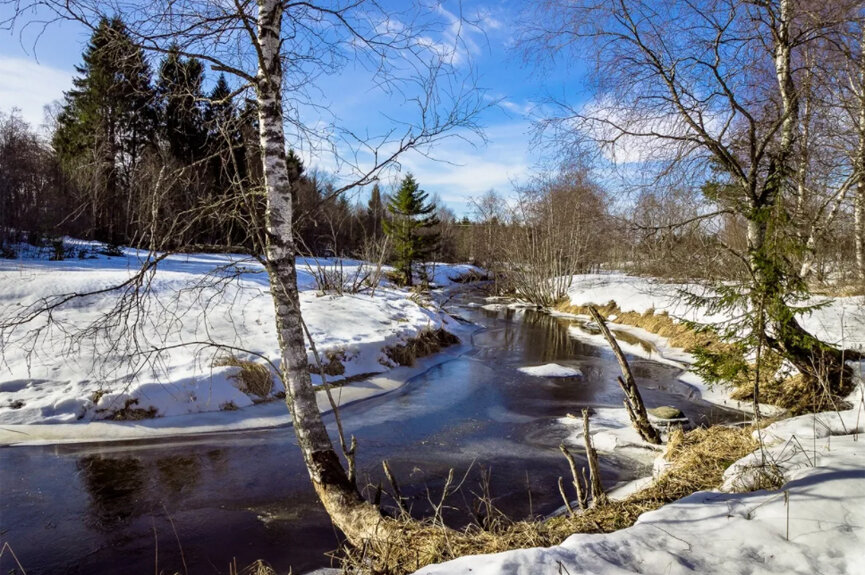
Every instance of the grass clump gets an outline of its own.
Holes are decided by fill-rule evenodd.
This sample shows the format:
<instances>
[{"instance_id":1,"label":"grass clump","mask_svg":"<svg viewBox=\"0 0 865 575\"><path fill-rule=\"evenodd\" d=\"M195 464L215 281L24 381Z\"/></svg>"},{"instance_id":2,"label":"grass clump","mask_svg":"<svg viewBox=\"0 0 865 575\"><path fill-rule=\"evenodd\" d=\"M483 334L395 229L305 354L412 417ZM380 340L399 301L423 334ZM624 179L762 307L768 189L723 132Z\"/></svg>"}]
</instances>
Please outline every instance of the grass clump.
<instances>
[{"instance_id":1,"label":"grass clump","mask_svg":"<svg viewBox=\"0 0 865 575\"><path fill-rule=\"evenodd\" d=\"M419 522L407 518L400 520L401 529L390 540L373 542L362 548L346 549L342 559L345 572L396 575L412 572L426 565L445 561L466 555L494 553L528 547L557 545L575 533L608 533L633 525L640 515L698 491L717 488L722 484L724 471L734 462L757 449L757 442L751 437L751 428L714 427L687 432L674 431L667 447L668 470L661 478L650 486L621 501L612 501L572 516L559 516L541 520L512 521L500 514L483 526L471 525L462 531L455 531L430 522Z\"/></svg>"},{"instance_id":2,"label":"grass clump","mask_svg":"<svg viewBox=\"0 0 865 575\"><path fill-rule=\"evenodd\" d=\"M270 368L266 365L247 360L243 360L238 358L232 354L217 357L213 364L216 367L230 366L240 368L236 375L230 376L238 383L237 387L245 393L257 396L263 399L269 396L273 388L273 378Z\"/></svg>"},{"instance_id":3,"label":"grass clump","mask_svg":"<svg viewBox=\"0 0 865 575\"><path fill-rule=\"evenodd\" d=\"M408 339L405 344L401 344L385 347L383 351L388 358L395 363L402 366L411 366L417 358L424 357L435 353L448 346L459 343L459 338L442 328L436 329L424 329L415 337Z\"/></svg>"}]
</instances>

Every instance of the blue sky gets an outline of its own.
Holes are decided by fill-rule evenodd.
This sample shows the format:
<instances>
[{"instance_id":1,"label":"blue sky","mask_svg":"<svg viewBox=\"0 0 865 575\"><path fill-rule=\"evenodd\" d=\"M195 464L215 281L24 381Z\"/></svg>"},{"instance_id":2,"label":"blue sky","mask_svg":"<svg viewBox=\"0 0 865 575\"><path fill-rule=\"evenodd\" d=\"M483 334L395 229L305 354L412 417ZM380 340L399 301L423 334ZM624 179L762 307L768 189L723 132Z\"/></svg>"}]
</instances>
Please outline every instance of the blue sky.
<instances>
[{"instance_id":1,"label":"blue sky","mask_svg":"<svg viewBox=\"0 0 865 575\"><path fill-rule=\"evenodd\" d=\"M462 138L448 138L427 150L428 154L409 153L401 158L401 173L413 172L424 190L438 196L459 215L470 212L469 200L492 188L508 194L514 180L524 180L535 165L545 160L543 149L532 143L532 119L542 114L545 98L552 94L578 104L586 99L578 71L582 63L572 62L539 70L523 63L521 53L514 47L515 23L520 17L524 2L493 1L442 2L435 15L445 24L434 41L445 45L452 39L446 23L460 12L478 22L478 27L463 27L464 40L456 61L457 71L468 72L470 64L477 76L477 87L483 90L487 100L499 102L478 117L487 142L469 132L458 133ZM0 110L7 112L14 106L21 109L25 119L36 125L42 122L42 107L61 96L69 86L90 33L80 25L66 22L51 25L37 40L37 28L17 32L0 31ZM393 127L391 117L412 113L404 103L368 85L363 73L345 68L339 76L319 78L321 102L338 119L337 123L359 133L380 134ZM337 162L323 151L307 151L305 155L312 166L332 171L337 169ZM326 121L315 116L321 111L302 110L303 121L313 124ZM385 189L401 174L391 171L382 178ZM0 11L0 21L8 15L4 6Z\"/></svg>"}]
</instances>

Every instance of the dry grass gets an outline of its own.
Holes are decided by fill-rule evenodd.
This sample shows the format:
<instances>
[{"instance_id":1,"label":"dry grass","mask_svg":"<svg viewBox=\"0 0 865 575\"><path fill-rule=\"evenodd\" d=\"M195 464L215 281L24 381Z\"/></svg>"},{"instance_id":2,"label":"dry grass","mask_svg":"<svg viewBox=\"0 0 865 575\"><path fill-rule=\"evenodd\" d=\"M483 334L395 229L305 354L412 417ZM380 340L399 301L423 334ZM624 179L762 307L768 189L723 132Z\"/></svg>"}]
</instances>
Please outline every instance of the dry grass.
<instances>
[{"instance_id":1,"label":"dry grass","mask_svg":"<svg viewBox=\"0 0 865 575\"><path fill-rule=\"evenodd\" d=\"M711 331L697 332L682 324L677 322L664 311L657 313L652 309L642 313L631 311L623 312L614 301L610 301L607 305L595 307L601 315L611 323L635 326L657 335L667 338L671 346L683 349L690 352L699 347L712 351L719 352L729 350L732 346L721 341L718 335ZM584 315L590 315L587 306L573 306L566 301L555 306L556 310L566 313ZM616 316L614 320L607 319L612 315Z\"/></svg>"},{"instance_id":2,"label":"dry grass","mask_svg":"<svg viewBox=\"0 0 865 575\"><path fill-rule=\"evenodd\" d=\"M527 547L556 545L574 533L607 533L632 526L640 515L698 491L716 488L721 484L724 472L729 465L756 449L757 443L751 436L751 429L717 426L707 429L698 429L685 434L680 431L674 432L668 445L667 458L671 464L666 474L651 486L621 501L614 501L588 510L572 517L564 516L532 521L512 521L499 517L484 529L474 525L462 531L454 531L439 526L407 519L401 520L399 532L390 540L380 541L360 549L348 549L343 559L345 572L395 575L408 573L427 565L466 555L492 553Z\"/></svg>"},{"instance_id":3,"label":"dry grass","mask_svg":"<svg viewBox=\"0 0 865 575\"><path fill-rule=\"evenodd\" d=\"M471 283L483 281L489 281L494 279L492 274L486 271L480 271L472 269L455 276L449 276L449 280L455 283L465 284L466 283Z\"/></svg>"},{"instance_id":4,"label":"dry grass","mask_svg":"<svg viewBox=\"0 0 865 575\"><path fill-rule=\"evenodd\" d=\"M760 402L775 405L787 410L793 415L837 408L837 399L822 392L820 387L809 383L805 376L799 375L780 379L776 375L782 364L782 356L769 350L764 350L759 380ZM700 347L714 353L725 354L738 353L735 346L721 341L716 332L708 331L698 333L684 325L676 322L665 312L657 313L650 309L642 314L635 312L622 312L616 303L612 301L606 305L596 308L603 317L615 315L614 323L630 325L667 338L670 345L691 352ZM735 389L731 395L732 399L749 402L753 400L754 381L758 378L754 363L749 363L747 369L728 384ZM555 307L560 311L574 314L589 315L588 308L581 306L573 306L565 302Z\"/></svg>"},{"instance_id":5,"label":"dry grass","mask_svg":"<svg viewBox=\"0 0 865 575\"><path fill-rule=\"evenodd\" d=\"M843 400L828 393L821 386L801 373L784 379L776 379L772 377L761 378L759 397L760 402L778 406L788 411L791 416L838 409ZM743 401L753 401L754 386L752 377L750 381L740 381L731 395L732 399Z\"/></svg>"},{"instance_id":6,"label":"dry grass","mask_svg":"<svg viewBox=\"0 0 865 575\"><path fill-rule=\"evenodd\" d=\"M454 335L442 328L422 330L416 337L410 339L403 345L397 345L384 348L384 352L391 361L403 366L411 366L417 358L428 356L439 351L443 348L458 343L459 339Z\"/></svg>"},{"instance_id":7,"label":"dry grass","mask_svg":"<svg viewBox=\"0 0 865 575\"><path fill-rule=\"evenodd\" d=\"M240 368L238 373L233 377L238 384L238 388L245 393L254 395L263 399L269 396L273 388L273 377L269 366L251 361L247 360L242 360L233 355L224 355L215 359L213 364L215 367L228 366L236 367Z\"/></svg>"},{"instance_id":8,"label":"dry grass","mask_svg":"<svg viewBox=\"0 0 865 575\"><path fill-rule=\"evenodd\" d=\"M158 414L157 408L152 406L145 408L136 407L138 404L138 399L127 399L123 407L115 411L111 418L120 421L138 421L155 418ZM100 412L105 410L96 410Z\"/></svg>"},{"instance_id":9,"label":"dry grass","mask_svg":"<svg viewBox=\"0 0 865 575\"><path fill-rule=\"evenodd\" d=\"M277 572L272 567L262 560L258 560L242 569L239 570L235 560L229 567L229 575L277 575Z\"/></svg>"}]
</instances>

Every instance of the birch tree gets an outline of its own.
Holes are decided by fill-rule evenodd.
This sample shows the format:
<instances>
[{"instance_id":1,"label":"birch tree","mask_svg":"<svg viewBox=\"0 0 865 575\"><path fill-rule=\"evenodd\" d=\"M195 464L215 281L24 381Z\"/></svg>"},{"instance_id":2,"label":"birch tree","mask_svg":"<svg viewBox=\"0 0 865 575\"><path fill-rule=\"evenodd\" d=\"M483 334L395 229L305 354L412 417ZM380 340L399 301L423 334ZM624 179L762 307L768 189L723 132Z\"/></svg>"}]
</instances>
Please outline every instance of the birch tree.
<instances>
[{"instance_id":1,"label":"birch tree","mask_svg":"<svg viewBox=\"0 0 865 575\"><path fill-rule=\"evenodd\" d=\"M595 145L605 160L627 165L638 181L649 173L663 177L678 169L692 183L712 183L717 193L714 200L746 221L747 249L736 254L750 278L745 287L751 310L766 310L767 321L755 323L754 332L817 384L821 382L843 396L851 379L842 351L817 340L802 328L796 317L793 301L804 291L796 269L790 270L777 234L786 196L792 186L802 110L803 50L821 38L837 37L859 3L852 0L817 5L802 0L712 0L695 4L687 0L583 0L575 2L538 1L523 28L523 43L530 58L576 56L589 60L593 100L580 106L557 101L559 113L547 119L541 126L563 143L574 146Z\"/></svg>"},{"instance_id":2,"label":"birch tree","mask_svg":"<svg viewBox=\"0 0 865 575\"><path fill-rule=\"evenodd\" d=\"M474 88L471 74L462 75L456 65L466 53L458 33L447 44L431 41L441 29L427 11L409 9L387 10L373 1L338 0L315 2L280 0L0 0L15 13L4 25L18 29L48 25L55 20L74 20L92 28L103 18L122 13L131 36L145 49L157 53L173 52L206 63L211 69L234 77L237 92L252 90L256 103L266 206L262 262L269 276L281 356L281 372L294 428L313 486L337 527L356 545L388 532L391 525L372 504L365 502L342 465L318 410L308 368L295 265L296 245L292 232L292 190L285 156L288 143L346 151L338 159L352 170L352 181L332 191L333 197L349 188L373 182L379 172L396 161L405 151L427 146L455 129L477 129L474 120L484 101ZM350 66L367 66L376 85L392 95L402 95L415 117L404 119L375 140L341 129L338 123L330 121L318 85L322 77ZM151 269L161 258L155 258L145 265ZM30 309L30 318L40 311Z\"/></svg>"}]
</instances>

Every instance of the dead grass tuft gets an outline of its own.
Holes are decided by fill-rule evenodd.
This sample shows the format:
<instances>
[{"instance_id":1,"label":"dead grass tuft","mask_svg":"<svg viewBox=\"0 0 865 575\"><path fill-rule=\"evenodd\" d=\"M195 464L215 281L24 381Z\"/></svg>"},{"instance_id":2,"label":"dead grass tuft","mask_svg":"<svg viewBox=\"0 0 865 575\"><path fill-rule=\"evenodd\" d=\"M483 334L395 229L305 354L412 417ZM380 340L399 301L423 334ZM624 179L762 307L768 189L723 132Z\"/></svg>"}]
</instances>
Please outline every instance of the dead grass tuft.
<instances>
[{"instance_id":1,"label":"dead grass tuft","mask_svg":"<svg viewBox=\"0 0 865 575\"><path fill-rule=\"evenodd\" d=\"M422 330L416 337L408 339L406 343L387 347L383 351L388 358L399 365L410 366L414 363L415 359L433 354L448 346L459 343L459 338L442 328Z\"/></svg>"},{"instance_id":2,"label":"dead grass tuft","mask_svg":"<svg viewBox=\"0 0 865 575\"><path fill-rule=\"evenodd\" d=\"M797 374L787 378L779 379L772 377L761 378L759 396L760 402L775 405L787 410L791 416L834 410L838 409L843 400L828 393L817 383L813 379L801 374ZM753 402L754 385L752 376L749 380L743 379L737 382L736 388L731 395L734 400Z\"/></svg>"},{"instance_id":3,"label":"dead grass tuft","mask_svg":"<svg viewBox=\"0 0 865 575\"><path fill-rule=\"evenodd\" d=\"M229 366L240 368L238 374L232 377L238 384L238 388L245 393L254 395L263 399L269 397L273 387L273 378L269 366L251 361L247 360L242 360L231 354L217 357L212 364L216 367Z\"/></svg>"},{"instance_id":4,"label":"dead grass tuft","mask_svg":"<svg viewBox=\"0 0 865 575\"><path fill-rule=\"evenodd\" d=\"M501 519L486 525L486 530L474 524L462 531L453 531L428 522L401 520L398 533L388 540L380 541L358 549L347 549L342 559L345 572L397 575L411 572L429 564L445 561L464 555L494 553L520 548L557 545L574 533L607 533L633 525L640 515L700 490L717 488L722 482L724 472L729 465L756 449L757 443L751 436L751 429L717 426L707 429L697 429L686 434L679 431L673 432L667 454L670 465L665 475L649 487L621 501L615 501L589 509L572 517L560 516L542 520L512 521Z\"/></svg>"},{"instance_id":5,"label":"dead grass tuft","mask_svg":"<svg viewBox=\"0 0 865 575\"><path fill-rule=\"evenodd\" d=\"M136 407L138 404L138 399L127 399L123 407L115 411L111 417L113 420L124 421L138 421L155 418L158 414L157 408L152 406L145 408ZM101 412L106 410L97 410Z\"/></svg>"},{"instance_id":6,"label":"dead grass tuft","mask_svg":"<svg viewBox=\"0 0 865 575\"><path fill-rule=\"evenodd\" d=\"M240 570L239 571L235 560L229 567L229 575L277 575L277 572L272 567L262 560L258 560L253 563Z\"/></svg>"},{"instance_id":7,"label":"dead grass tuft","mask_svg":"<svg viewBox=\"0 0 865 575\"><path fill-rule=\"evenodd\" d=\"M336 376L343 375L345 371L344 361L346 360L346 355L344 350L330 350L325 352L322 367L326 376ZM320 374L320 367L313 362L308 368L311 373Z\"/></svg>"}]
</instances>

